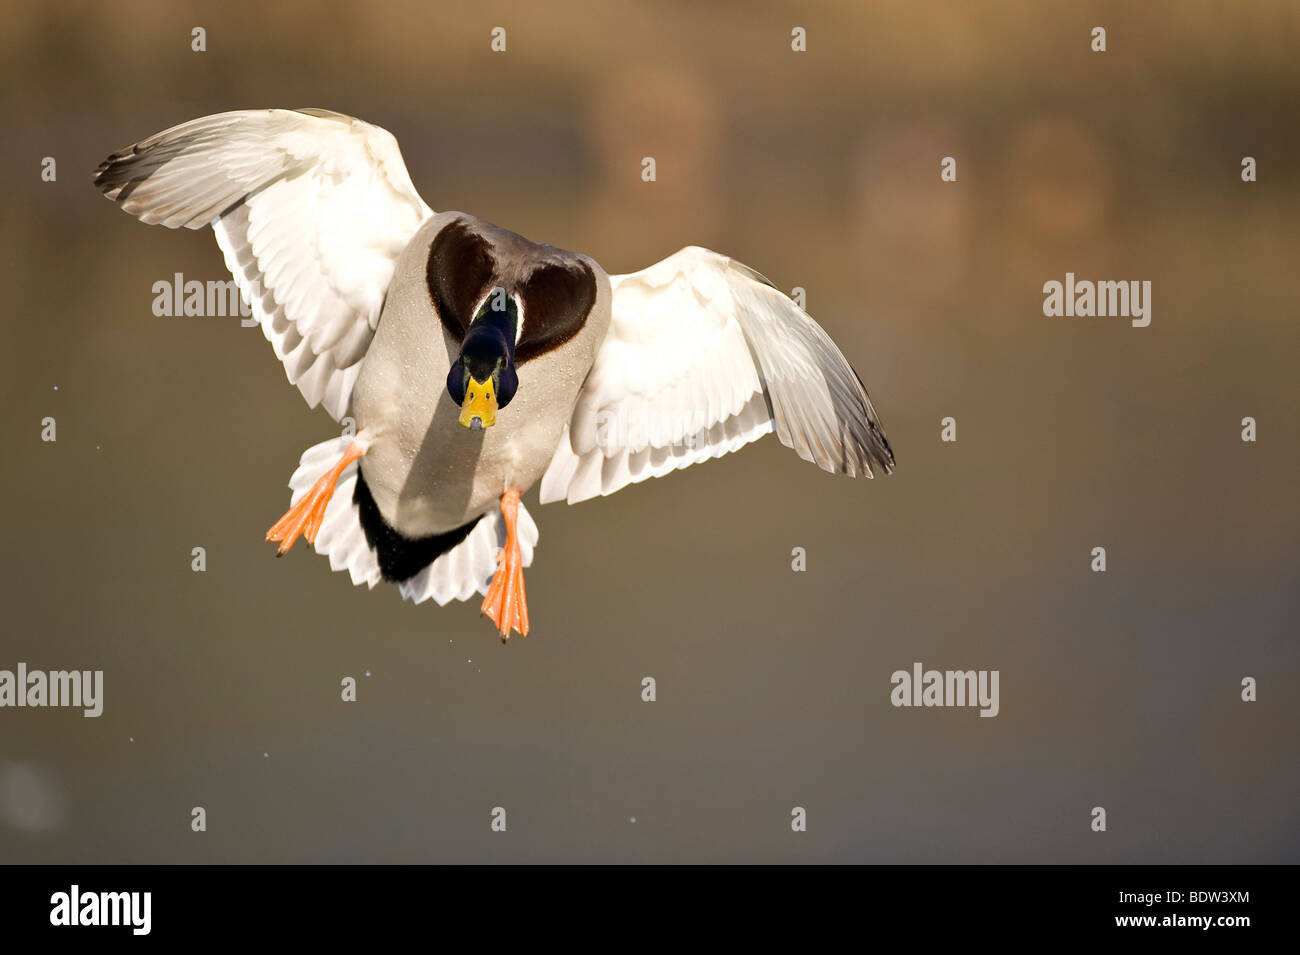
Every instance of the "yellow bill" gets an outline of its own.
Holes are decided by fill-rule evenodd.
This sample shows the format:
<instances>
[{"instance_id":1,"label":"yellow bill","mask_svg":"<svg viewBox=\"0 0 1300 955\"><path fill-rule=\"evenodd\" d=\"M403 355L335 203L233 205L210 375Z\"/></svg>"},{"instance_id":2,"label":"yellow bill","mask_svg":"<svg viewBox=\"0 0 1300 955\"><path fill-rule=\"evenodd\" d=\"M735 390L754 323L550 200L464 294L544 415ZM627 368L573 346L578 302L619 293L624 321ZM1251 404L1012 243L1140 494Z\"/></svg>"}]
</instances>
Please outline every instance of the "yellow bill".
<instances>
[{"instance_id":1,"label":"yellow bill","mask_svg":"<svg viewBox=\"0 0 1300 955\"><path fill-rule=\"evenodd\" d=\"M480 382L471 375L465 374L468 381L458 423L467 428L487 428L493 426L498 405L491 378L486 382Z\"/></svg>"}]
</instances>

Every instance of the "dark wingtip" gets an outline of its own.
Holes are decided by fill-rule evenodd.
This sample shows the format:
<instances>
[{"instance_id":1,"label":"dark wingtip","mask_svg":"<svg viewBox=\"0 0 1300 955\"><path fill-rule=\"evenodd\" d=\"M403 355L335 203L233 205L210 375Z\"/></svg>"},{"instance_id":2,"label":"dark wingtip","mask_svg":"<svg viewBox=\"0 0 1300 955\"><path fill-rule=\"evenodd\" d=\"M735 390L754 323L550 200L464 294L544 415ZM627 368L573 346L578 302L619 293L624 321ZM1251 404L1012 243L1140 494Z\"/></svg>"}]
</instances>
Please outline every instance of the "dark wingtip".
<instances>
[{"instance_id":1,"label":"dark wingtip","mask_svg":"<svg viewBox=\"0 0 1300 955\"><path fill-rule=\"evenodd\" d=\"M129 163L133 157L133 150L125 150L111 154L95 168L92 178L92 183L101 193L111 199L117 199L117 195L109 195L116 189L120 189L129 182L130 177L129 168Z\"/></svg>"},{"instance_id":2,"label":"dark wingtip","mask_svg":"<svg viewBox=\"0 0 1300 955\"><path fill-rule=\"evenodd\" d=\"M862 411L867 425L868 441L860 448L864 453L864 462L866 469L866 476L873 477L872 461L878 465L882 473L887 475L893 472L895 465L895 456L869 398L865 384L855 368L849 365L861 390L863 404Z\"/></svg>"},{"instance_id":3,"label":"dark wingtip","mask_svg":"<svg viewBox=\"0 0 1300 955\"><path fill-rule=\"evenodd\" d=\"M883 431L877 423L873 422L872 433L877 440L879 446L872 449L873 456L884 474L891 474L895 467L895 455Z\"/></svg>"}]
</instances>

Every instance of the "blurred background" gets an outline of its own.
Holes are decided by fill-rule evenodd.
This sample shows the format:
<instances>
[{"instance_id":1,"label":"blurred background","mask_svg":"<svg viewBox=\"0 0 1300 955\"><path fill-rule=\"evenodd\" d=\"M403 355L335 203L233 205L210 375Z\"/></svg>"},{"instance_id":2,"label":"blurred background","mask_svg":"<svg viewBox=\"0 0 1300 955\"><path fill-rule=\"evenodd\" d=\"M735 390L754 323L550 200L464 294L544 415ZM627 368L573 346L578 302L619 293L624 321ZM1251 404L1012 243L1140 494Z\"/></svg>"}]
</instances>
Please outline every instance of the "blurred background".
<instances>
[{"instance_id":1,"label":"blurred background","mask_svg":"<svg viewBox=\"0 0 1300 955\"><path fill-rule=\"evenodd\" d=\"M0 328L0 391L11 427L5 450L0 667L104 669L104 713L0 710L0 862L690 861L861 862L1295 862L1300 854L1300 686L1296 259L1300 198L1300 10L1294 3L744 2L190 4L133 0L129 5L4 3L5 214L0 218L0 265L11 302ZM288 385L262 334L231 319L154 317L154 281L228 278L211 234L142 226L96 194L90 174L107 153L203 113L264 106L324 106L378 123L397 136L415 184L433 209L462 209L536 239L593 255L612 273L639 269L693 243L747 262L788 292L795 285L867 383L899 460L895 475L867 482L826 475L769 438L728 457L576 507L530 504L543 533L528 583L533 634L502 646L476 604L411 606L390 586L356 588L303 545L279 562L262 535L288 504L287 481L303 449L337 432ZM891 707L890 674L912 666L1000 670L1001 713ZM1070 271L1081 278L1152 281L1152 320L1044 318L1042 285ZM958 159L958 182L939 182L941 157ZM1258 183L1241 182L1241 157L1258 159ZM494 806L508 809L508 833L489 831ZM1108 832L1090 831L1092 806L1107 808ZM1089 571L1094 546L1107 547L1108 572ZM641 157L656 157L658 182L641 182ZM1090 51L1092 27L1107 28L1108 52ZM1245 676L1258 680L1258 703L1239 700ZM1242 443L1242 417L1258 420L1258 442ZM358 702L339 701L345 676L357 678ZM193 806L207 809L207 833L190 831ZM57 443L39 440L43 417L57 419ZM807 809L807 833L790 831L794 806ZM958 441L940 442L943 417L956 418ZM807 30L807 53L791 52L793 27ZM806 548L807 572L791 572L792 548ZM657 702L641 702L644 676L657 679ZM506 28L507 53L490 51L495 26ZM40 179L44 156L56 157L57 181ZM205 28L207 52L191 51L193 27Z\"/></svg>"}]
</instances>

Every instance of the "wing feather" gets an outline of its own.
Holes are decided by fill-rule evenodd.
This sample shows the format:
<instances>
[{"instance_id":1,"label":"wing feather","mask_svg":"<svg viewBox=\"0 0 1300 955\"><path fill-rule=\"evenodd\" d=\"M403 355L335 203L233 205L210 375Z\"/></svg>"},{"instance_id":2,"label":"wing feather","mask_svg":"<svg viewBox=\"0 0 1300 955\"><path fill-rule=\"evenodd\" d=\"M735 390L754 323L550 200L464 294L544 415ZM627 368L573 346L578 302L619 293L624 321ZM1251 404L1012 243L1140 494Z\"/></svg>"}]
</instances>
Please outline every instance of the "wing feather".
<instances>
[{"instance_id":1,"label":"wing feather","mask_svg":"<svg viewBox=\"0 0 1300 955\"><path fill-rule=\"evenodd\" d=\"M95 184L107 196L146 223L195 229L211 224L227 266L285 370L312 407L321 404L338 420L346 413L359 367L374 331L397 256L432 212L415 191L395 140L386 130L330 111L271 109L230 112L199 118L154 135L107 158L96 171Z\"/></svg>"},{"instance_id":2,"label":"wing feather","mask_svg":"<svg viewBox=\"0 0 1300 955\"><path fill-rule=\"evenodd\" d=\"M612 277L612 323L540 488L542 502L565 499L573 503L726 454L774 430L781 442L826 471L871 477L874 465L889 473L895 460L862 382L824 330L759 273L707 249L689 247L640 272Z\"/></svg>"}]
</instances>

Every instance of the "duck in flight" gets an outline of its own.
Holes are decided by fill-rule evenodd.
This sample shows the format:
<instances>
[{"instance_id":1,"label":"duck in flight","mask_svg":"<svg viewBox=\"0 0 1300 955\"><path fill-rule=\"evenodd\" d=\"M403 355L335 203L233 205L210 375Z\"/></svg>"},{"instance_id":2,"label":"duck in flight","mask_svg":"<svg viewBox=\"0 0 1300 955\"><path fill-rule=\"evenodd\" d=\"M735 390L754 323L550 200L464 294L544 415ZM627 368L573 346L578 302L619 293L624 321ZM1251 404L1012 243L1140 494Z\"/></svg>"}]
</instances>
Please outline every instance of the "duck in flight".
<instances>
[{"instance_id":1,"label":"duck in flight","mask_svg":"<svg viewBox=\"0 0 1300 955\"><path fill-rule=\"evenodd\" d=\"M828 472L867 477L892 470L894 457L863 383L825 331L761 274L716 252L690 246L639 272L610 276L590 257L532 241L462 212L433 212L417 194L392 134L352 117L319 109L268 109L210 115L170 128L108 157L94 173L99 191L145 223L194 229L211 226L235 281L286 371L310 405L353 420L355 431L307 449L290 481L291 507L266 533L283 555L301 535L357 584L393 581L408 600L445 603L478 595L503 640L530 631L523 577L540 535L519 497L540 480L540 502L579 502L728 453L774 430L782 443Z\"/></svg>"}]
</instances>

